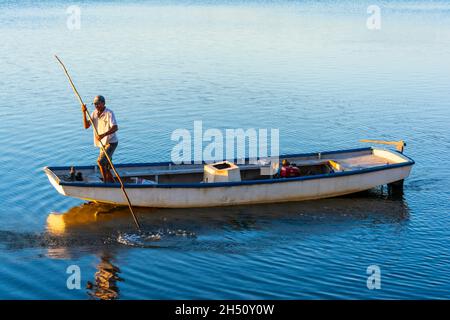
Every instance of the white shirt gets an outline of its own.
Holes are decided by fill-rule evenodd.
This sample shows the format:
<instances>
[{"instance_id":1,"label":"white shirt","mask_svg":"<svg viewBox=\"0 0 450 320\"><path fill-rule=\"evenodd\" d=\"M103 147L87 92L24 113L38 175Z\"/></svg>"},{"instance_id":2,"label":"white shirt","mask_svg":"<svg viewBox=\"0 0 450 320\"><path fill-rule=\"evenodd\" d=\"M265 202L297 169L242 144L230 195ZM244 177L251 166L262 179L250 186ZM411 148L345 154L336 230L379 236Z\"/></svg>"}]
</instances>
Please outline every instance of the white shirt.
<instances>
[{"instance_id":1,"label":"white shirt","mask_svg":"<svg viewBox=\"0 0 450 320\"><path fill-rule=\"evenodd\" d=\"M99 118L97 110L94 110L91 115L92 120L92 124L94 125L97 130L99 135L103 134L109 131L113 126L117 124L113 111L105 107ZM112 134L104 137L101 141L105 147L108 144L118 142L118 138L116 133ZM96 141L95 136L95 129L94 132L94 146L101 147L100 143Z\"/></svg>"}]
</instances>

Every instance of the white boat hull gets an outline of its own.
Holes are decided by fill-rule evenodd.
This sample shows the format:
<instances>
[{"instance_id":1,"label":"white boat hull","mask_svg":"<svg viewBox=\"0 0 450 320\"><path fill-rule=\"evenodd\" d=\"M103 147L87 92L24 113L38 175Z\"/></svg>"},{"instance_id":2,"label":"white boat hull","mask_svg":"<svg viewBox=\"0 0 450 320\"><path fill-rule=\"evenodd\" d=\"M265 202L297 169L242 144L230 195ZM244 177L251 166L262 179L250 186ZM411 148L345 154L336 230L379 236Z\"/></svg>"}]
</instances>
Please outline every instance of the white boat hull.
<instances>
[{"instance_id":1,"label":"white boat hull","mask_svg":"<svg viewBox=\"0 0 450 320\"><path fill-rule=\"evenodd\" d=\"M414 162L399 166L385 166L379 169L363 170L357 172L307 177L303 179L279 179L268 182L257 182L253 183L209 185L202 184L185 186L157 185L141 186L137 187L131 186L125 188L133 206L171 208L208 207L282 202L308 200L334 197L364 191L379 186L403 180L409 176L413 163ZM46 170L47 176L58 192L64 195L91 201L102 202L122 205L126 205L126 200L119 186L85 186L65 184L61 184L56 175L50 170Z\"/></svg>"}]
</instances>

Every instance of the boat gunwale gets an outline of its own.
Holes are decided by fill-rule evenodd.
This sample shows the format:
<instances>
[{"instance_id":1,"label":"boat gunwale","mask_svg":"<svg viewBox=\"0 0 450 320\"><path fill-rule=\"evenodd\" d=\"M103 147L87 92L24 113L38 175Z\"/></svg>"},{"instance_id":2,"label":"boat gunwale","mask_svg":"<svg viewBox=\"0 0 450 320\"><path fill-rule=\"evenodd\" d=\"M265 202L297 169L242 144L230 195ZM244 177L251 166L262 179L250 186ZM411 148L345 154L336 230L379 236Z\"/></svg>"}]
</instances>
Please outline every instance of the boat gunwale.
<instances>
[{"instance_id":1,"label":"boat gunwale","mask_svg":"<svg viewBox=\"0 0 450 320\"><path fill-rule=\"evenodd\" d=\"M370 147L365 148L351 149L301 154L290 154L280 155L279 158L288 158L314 156L356 152L374 150L386 150L395 154L399 155L404 158L407 162L381 165L368 168L358 169L347 171L329 173L317 175L276 179L247 180L236 182L228 182L206 183L199 182L193 183L149 184L144 184L140 185L134 184L123 184L127 188L200 188L223 187L241 186L248 185L282 183L298 181L319 179L330 178L353 175L379 171L415 165L415 161L409 157L395 150L382 149ZM120 184L116 183L101 183L69 182L61 181L57 175L52 170L65 170L70 168L70 166L62 167L45 167L44 171L51 174L57 184L62 186L83 187L108 188L120 188ZM170 162L137 163L131 164L116 164L115 168L148 166L176 165ZM78 166L75 168L84 169L91 169L96 166ZM249 158L245 158L247 161Z\"/></svg>"}]
</instances>

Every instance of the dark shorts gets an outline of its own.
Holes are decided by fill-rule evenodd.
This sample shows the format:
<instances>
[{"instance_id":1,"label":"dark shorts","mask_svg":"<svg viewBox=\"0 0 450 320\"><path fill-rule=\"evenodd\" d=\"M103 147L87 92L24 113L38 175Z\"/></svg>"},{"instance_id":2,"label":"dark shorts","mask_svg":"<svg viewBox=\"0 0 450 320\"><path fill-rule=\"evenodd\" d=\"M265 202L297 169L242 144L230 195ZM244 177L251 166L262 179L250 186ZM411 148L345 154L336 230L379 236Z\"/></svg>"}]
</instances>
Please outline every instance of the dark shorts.
<instances>
[{"instance_id":1,"label":"dark shorts","mask_svg":"<svg viewBox=\"0 0 450 320\"><path fill-rule=\"evenodd\" d=\"M109 169L111 169L111 167L105 154L101 148L100 147L100 152L97 161L100 165ZM110 159L112 160L112 156L114 152L118 145L118 143L111 143L106 145L105 146L105 150Z\"/></svg>"}]
</instances>

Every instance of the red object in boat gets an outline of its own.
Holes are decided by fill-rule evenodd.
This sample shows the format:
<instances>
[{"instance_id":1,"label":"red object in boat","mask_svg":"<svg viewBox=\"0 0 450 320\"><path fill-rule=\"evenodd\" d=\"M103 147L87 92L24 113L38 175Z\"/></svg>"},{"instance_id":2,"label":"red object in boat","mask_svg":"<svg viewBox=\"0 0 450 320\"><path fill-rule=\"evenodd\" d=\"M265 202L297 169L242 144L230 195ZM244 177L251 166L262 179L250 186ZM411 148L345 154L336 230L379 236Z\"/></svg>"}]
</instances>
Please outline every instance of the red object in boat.
<instances>
[{"instance_id":1,"label":"red object in boat","mask_svg":"<svg viewBox=\"0 0 450 320\"><path fill-rule=\"evenodd\" d=\"M280 171L280 176L283 177L296 177L300 176L300 172L298 168L297 167L289 166L283 166Z\"/></svg>"}]
</instances>

